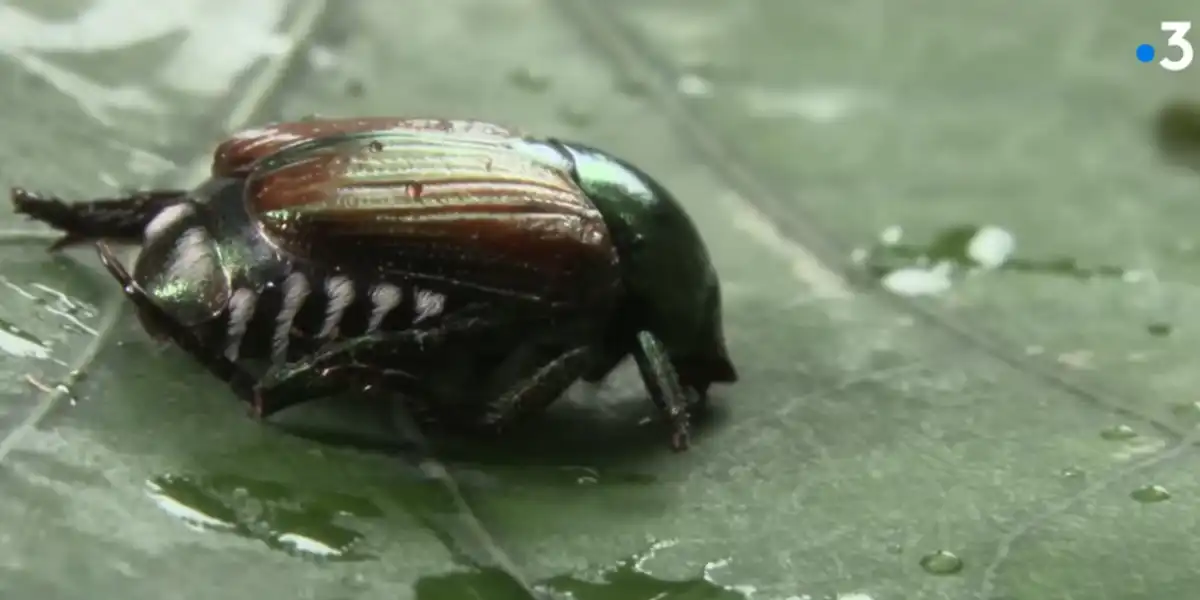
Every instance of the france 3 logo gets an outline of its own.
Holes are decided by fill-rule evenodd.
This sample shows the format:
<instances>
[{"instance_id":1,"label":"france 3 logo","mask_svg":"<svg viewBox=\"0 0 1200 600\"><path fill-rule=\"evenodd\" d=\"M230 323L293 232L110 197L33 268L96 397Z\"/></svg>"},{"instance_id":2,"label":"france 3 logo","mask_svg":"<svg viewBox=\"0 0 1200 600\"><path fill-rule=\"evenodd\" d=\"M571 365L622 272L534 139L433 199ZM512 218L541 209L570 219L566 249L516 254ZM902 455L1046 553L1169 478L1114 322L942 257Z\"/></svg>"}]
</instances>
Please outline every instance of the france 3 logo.
<instances>
[{"instance_id":1,"label":"france 3 logo","mask_svg":"<svg viewBox=\"0 0 1200 600\"><path fill-rule=\"evenodd\" d=\"M1193 46L1188 37L1192 27L1192 23L1188 21L1167 21L1161 23L1161 31L1166 34L1165 47L1161 53L1156 51L1155 45L1147 43L1139 45L1136 50L1137 59L1143 63L1151 63L1155 58L1157 53L1162 55L1158 63L1163 69L1177 72L1186 69L1192 62L1195 54Z\"/></svg>"}]
</instances>

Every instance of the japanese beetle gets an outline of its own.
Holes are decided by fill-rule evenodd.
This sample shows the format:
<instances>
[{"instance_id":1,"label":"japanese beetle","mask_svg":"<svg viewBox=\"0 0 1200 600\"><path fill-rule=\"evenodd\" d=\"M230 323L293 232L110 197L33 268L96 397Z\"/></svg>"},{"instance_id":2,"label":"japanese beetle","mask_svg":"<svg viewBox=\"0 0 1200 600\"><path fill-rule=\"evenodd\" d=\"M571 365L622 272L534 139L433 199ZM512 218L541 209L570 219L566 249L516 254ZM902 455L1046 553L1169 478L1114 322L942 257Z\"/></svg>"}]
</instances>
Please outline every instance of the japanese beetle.
<instances>
[{"instance_id":1,"label":"japanese beetle","mask_svg":"<svg viewBox=\"0 0 1200 600\"><path fill-rule=\"evenodd\" d=\"M699 232L671 194L645 172L603 151L577 143L531 136L495 124L470 120L363 118L284 122L237 133L216 148L210 178L193 190L158 190L76 204L17 188L12 193L15 210L65 233L50 249L94 241L105 266L123 287L148 333L176 344L226 382L263 417L329 390L359 388L403 396L418 415L496 430L551 403L577 379L597 383L632 353L653 401L670 422L672 446L683 450L688 444L690 409L704 401L709 385L738 379L723 340L720 285ZM107 242L141 244L131 275L117 258Z\"/></svg>"}]
</instances>

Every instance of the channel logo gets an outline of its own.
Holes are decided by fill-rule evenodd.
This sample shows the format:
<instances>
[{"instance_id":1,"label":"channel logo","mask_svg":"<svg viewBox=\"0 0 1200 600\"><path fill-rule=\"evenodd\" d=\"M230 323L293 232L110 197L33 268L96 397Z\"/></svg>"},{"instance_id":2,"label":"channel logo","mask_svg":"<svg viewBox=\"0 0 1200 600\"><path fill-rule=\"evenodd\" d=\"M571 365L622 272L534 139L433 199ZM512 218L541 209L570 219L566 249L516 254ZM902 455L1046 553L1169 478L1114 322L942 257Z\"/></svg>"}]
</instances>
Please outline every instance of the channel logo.
<instances>
[{"instance_id":1,"label":"channel logo","mask_svg":"<svg viewBox=\"0 0 1200 600\"><path fill-rule=\"evenodd\" d=\"M1182 71L1192 63L1195 52L1188 36L1193 24L1187 21L1167 21L1161 23L1161 29L1166 35L1166 39L1163 44L1164 48L1161 53L1157 51L1155 45L1147 43L1139 45L1136 50L1137 59L1143 63L1150 63L1161 54L1158 64L1164 69L1171 71Z\"/></svg>"}]
</instances>

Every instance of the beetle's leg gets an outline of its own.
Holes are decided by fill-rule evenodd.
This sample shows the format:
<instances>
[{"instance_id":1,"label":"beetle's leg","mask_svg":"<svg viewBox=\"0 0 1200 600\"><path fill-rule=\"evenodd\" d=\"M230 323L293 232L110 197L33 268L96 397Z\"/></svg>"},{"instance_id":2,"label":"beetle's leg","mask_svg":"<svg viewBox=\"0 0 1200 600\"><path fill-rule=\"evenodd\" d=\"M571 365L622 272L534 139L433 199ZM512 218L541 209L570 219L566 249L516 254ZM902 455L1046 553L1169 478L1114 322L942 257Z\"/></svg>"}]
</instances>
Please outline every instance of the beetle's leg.
<instances>
[{"instance_id":1,"label":"beetle's leg","mask_svg":"<svg viewBox=\"0 0 1200 600\"><path fill-rule=\"evenodd\" d=\"M265 382L261 380L253 386L252 415L259 419L266 419L285 409L301 404L320 396L338 393L344 391L348 382L369 381L373 382L385 375L390 384L394 385L401 381L414 382L418 379L411 374L400 369L389 369L379 377L366 377L362 374L370 370L358 365L349 364L325 367L318 370L310 369L302 369Z\"/></svg>"},{"instance_id":2,"label":"beetle's leg","mask_svg":"<svg viewBox=\"0 0 1200 600\"><path fill-rule=\"evenodd\" d=\"M103 239L126 243L138 243L142 238L144 230L151 220L166 207L185 200L190 192L183 190L154 190L134 193L124 197L69 203L55 196L38 194L21 188L12 188L11 199L16 213L23 214L63 232L64 236L50 246L49 250L54 251L76 244Z\"/></svg>"},{"instance_id":3,"label":"beetle's leg","mask_svg":"<svg viewBox=\"0 0 1200 600\"><path fill-rule=\"evenodd\" d=\"M637 334L637 345L633 353L643 380L655 404L670 422L672 429L671 443L675 450L680 451L687 449L690 440L689 399L662 343L654 334L643 330Z\"/></svg>"},{"instance_id":4,"label":"beetle's leg","mask_svg":"<svg viewBox=\"0 0 1200 600\"><path fill-rule=\"evenodd\" d=\"M433 350L464 335L473 336L489 325L477 317L479 311L467 306L462 312L432 328L377 333L338 341L311 355L298 360L271 368L254 386L254 411L258 417L265 418L283 409L305 401L304 391L324 380L329 380L337 370L355 367L355 357L360 354L375 352L418 354Z\"/></svg>"},{"instance_id":5,"label":"beetle's leg","mask_svg":"<svg viewBox=\"0 0 1200 600\"><path fill-rule=\"evenodd\" d=\"M562 353L528 377L521 380L507 389L488 407L488 411L480 418L479 424L489 429L498 430L521 416L543 409L562 395L573 382L579 379L590 363L591 355L588 347L577 347ZM496 383L507 383L507 378L499 377ZM508 369L501 368L499 372L504 373Z\"/></svg>"},{"instance_id":6,"label":"beetle's leg","mask_svg":"<svg viewBox=\"0 0 1200 600\"><path fill-rule=\"evenodd\" d=\"M423 397L423 391L415 388L410 374L402 370L349 366L320 377L320 383L329 386L329 394L354 392L368 402L367 406L382 425L398 438L400 443L369 441L352 434L326 430L316 426L291 423L284 425L267 423L293 435L327 444L369 450L379 450L391 452L398 450L413 451L422 456L428 456L428 446L416 424L424 418L428 404L419 400ZM310 389L306 387L307 395L294 404L322 395L322 393L312 394ZM391 401L399 399L401 403L401 408L394 408Z\"/></svg>"}]
</instances>

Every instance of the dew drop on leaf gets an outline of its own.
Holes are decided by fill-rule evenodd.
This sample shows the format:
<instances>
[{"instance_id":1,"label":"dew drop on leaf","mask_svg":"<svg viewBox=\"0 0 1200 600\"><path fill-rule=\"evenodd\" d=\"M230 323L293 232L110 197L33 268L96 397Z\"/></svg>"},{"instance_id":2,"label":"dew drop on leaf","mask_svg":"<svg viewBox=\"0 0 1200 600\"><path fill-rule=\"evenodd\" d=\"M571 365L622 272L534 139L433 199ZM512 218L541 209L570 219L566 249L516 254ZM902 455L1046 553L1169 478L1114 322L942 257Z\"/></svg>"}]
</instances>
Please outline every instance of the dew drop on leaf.
<instances>
[{"instance_id":1,"label":"dew drop on leaf","mask_svg":"<svg viewBox=\"0 0 1200 600\"><path fill-rule=\"evenodd\" d=\"M1164 487L1157 485L1148 485L1135 489L1130 495L1131 498L1141 503L1155 503L1164 501L1170 499L1170 494Z\"/></svg>"},{"instance_id":2,"label":"dew drop on leaf","mask_svg":"<svg viewBox=\"0 0 1200 600\"><path fill-rule=\"evenodd\" d=\"M939 550L921 557L920 565L926 572L936 575L946 575L955 574L959 572L963 569L964 565L963 561L956 555L948 551L943 550Z\"/></svg>"},{"instance_id":3,"label":"dew drop on leaf","mask_svg":"<svg viewBox=\"0 0 1200 600\"><path fill-rule=\"evenodd\" d=\"M1060 475L1063 479L1074 480L1085 478L1085 473L1081 468L1074 466L1069 466L1064 468L1060 471Z\"/></svg>"}]
</instances>

